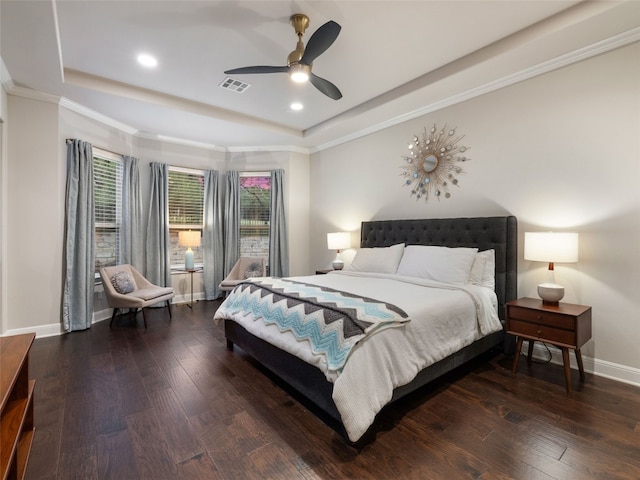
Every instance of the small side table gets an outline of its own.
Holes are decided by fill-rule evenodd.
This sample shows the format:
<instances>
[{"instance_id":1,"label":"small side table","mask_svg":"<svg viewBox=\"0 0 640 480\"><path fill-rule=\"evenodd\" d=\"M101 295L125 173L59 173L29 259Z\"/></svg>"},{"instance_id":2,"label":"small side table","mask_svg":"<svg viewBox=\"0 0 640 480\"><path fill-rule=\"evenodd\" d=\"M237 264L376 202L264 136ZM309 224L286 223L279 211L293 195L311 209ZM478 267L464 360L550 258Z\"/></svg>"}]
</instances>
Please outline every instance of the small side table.
<instances>
[{"instance_id":1,"label":"small side table","mask_svg":"<svg viewBox=\"0 0 640 480\"><path fill-rule=\"evenodd\" d=\"M192 309L194 301L193 300L193 274L198 270L194 269L186 269L185 272L189 273L190 277L190 303L186 304L188 307Z\"/></svg>"},{"instance_id":2,"label":"small side table","mask_svg":"<svg viewBox=\"0 0 640 480\"><path fill-rule=\"evenodd\" d=\"M326 274L333 271L332 269L320 269L315 271L315 274L318 275Z\"/></svg>"},{"instance_id":3,"label":"small side table","mask_svg":"<svg viewBox=\"0 0 640 480\"><path fill-rule=\"evenodd\" d=\"M580 349L592 336L592 327L591 306L564 303L560 302L557 306L544 305L541 299L522 298L511 302L506 303L506 329L508 333L518 337L512 369L512 376L516 373L523 340L528 338L529 344L527 359L530 363L535 341L542 341L557 346L562 350L564 371L567 392L571 392L571 374L568 349L574 349L579 370L581 382L585 379L584 368Z\"/></svg>"}]
</instances>

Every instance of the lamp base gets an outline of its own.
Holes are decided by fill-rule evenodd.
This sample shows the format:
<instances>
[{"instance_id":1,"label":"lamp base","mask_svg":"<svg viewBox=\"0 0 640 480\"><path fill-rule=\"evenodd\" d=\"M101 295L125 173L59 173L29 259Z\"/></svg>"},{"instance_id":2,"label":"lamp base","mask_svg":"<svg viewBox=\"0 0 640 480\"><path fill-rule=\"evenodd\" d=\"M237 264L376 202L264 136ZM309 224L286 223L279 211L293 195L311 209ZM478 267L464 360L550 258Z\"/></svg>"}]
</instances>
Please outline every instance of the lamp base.
<instances>
[{"instance_id":1,"label":"lamp base","mask_svg":"<svg viewBox=\"0 0 640 480\"><path fill-rule=\"evenodd\" d=\"M337 259L332 262L332 268L335 270L342 270L344 266L344 262L341 260L340 260Z\"/></svg>"},{"instance_id":2,"label":"lamp base","mask_svg":"<svg viewBox=\"0 0 640 480\"><path fill-rule=\"evenodd\" d=\"M564 296L565 291L563 286L557 284L549 283L545 283L537 285L537 290L538 294L543 301L543 305L557 306L559 302Z\"/></svg>"},{"instance_id":3,"label":"lamp base","mask_svg":"<svg viewBox=\"0 0 640 480\"><path fill-rule=\"evenodd\" d=\"M194 269L194 253L190 247L189 246L187 250L185 253L185 270L190 270Z\"/></svg>"}]
</instances>

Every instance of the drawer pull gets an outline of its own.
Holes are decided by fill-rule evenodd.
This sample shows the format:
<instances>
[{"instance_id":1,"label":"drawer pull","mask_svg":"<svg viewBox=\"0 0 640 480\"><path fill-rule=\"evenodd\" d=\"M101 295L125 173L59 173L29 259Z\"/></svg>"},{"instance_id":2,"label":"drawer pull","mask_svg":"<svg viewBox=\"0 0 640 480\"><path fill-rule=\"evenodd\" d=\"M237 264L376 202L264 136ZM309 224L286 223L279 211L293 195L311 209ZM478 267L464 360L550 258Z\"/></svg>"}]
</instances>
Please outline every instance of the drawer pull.
<instances>
[{"instance_id":1,"label":"drawer pull","mask_svg":"<svg viewBox=\"0 0 640 480\"><path fill-rule=\"evenodd\" d=\"M542 331L540 330L538 330L537 333L539 335L541 335Z\"/></svg>"}]
</instances>

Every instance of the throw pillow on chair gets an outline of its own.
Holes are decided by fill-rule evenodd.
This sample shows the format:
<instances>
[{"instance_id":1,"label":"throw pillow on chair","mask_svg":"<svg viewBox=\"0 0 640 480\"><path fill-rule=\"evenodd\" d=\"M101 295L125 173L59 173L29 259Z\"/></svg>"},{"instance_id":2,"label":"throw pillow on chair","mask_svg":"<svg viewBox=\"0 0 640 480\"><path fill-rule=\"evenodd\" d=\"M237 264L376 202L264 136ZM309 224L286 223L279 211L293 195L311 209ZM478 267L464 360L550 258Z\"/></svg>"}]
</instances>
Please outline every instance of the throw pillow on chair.
<instances>
[{"instance_id":1,"label":"throw pillow on chair","mask_svg":"<svg viewBox=\"0 0 640 480\"><path fill-rule=\"evenodd\" d=\"M250 264L245 272L244 278L246 279L255 277L259 277L262 276L262 265L258 262L254 262Z\"/></svg>"},{"instance_id":2,"label":"throw pillow on chair","mask_svg":"<svg viewBox=\"0 0 640 480\"><path fill-rule=\"evenodd\" d=\"M133 276L128 272L124 271L120 271L111 276L111 282L114 288L118 293L123 294L127 294L133 292L136 288L135 282Z\"/></svg>"}]
</instances>

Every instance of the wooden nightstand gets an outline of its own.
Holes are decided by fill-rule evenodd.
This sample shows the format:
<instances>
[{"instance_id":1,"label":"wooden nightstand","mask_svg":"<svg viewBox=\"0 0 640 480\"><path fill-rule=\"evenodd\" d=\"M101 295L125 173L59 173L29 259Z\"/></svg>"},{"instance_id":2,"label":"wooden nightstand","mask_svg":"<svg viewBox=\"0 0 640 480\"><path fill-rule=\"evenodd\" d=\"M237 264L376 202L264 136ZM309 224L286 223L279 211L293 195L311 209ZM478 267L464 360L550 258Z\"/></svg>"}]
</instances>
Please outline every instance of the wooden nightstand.
<instances>
[{"instance_id":1,"label":"wooden nightstand","mask_svg":"<svg viewBox=\"0 0 640 480\"><path fill-rule=\"evenodd\" d=\"M585 379L583 362L580 348L591 338L592 328L591 307L560 302L557 306L544 305L540 299L524 298L506 303L506 329L508 333L518 337L512 369L512 376L516 373L523 340L528 339L529 345L527 358L530 362L535 341L542 341L559 347L562 352L567 393L571 391L571 375L568 349L574 349L579 370L581 382Z\"/></svg>"}]
</instances>

